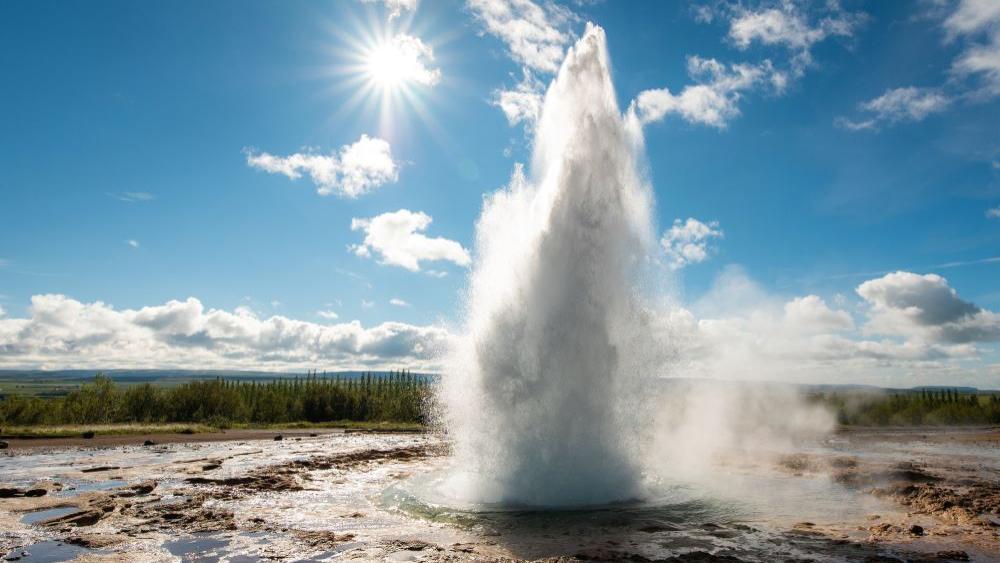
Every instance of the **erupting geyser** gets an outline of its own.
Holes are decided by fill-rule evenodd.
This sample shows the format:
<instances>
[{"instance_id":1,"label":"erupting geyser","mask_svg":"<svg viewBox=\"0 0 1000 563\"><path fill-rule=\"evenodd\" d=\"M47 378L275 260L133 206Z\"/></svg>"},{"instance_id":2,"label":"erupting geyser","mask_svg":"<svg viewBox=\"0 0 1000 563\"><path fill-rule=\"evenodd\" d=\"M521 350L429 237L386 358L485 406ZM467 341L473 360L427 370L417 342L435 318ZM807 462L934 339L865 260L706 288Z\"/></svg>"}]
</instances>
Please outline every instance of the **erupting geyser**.
<instances>
[{"instance_id":1,"label":"erupting geyser","mask_svg":"<svg viewBox=\"0 0 1000 563\"><path fill-rule=\"evenodd\" d=\"M588 24L585 34L569 52L547 93L535 136L533 157L528 175L518 166L508 187L489 197L477 225L477 257L470 284L463 338L451 356L440 389L441 416L454 443L456 464L462 471L450 480L451 493L471 502L559 506L596 504L633 498L639 493L639 436L644 423L644 403L636 386L649 337L638 292L638 280L655 241L651 219L652 195L640 172L642 133L635 117L618 111L603 29Z\"/></svg>"}]
</instances>

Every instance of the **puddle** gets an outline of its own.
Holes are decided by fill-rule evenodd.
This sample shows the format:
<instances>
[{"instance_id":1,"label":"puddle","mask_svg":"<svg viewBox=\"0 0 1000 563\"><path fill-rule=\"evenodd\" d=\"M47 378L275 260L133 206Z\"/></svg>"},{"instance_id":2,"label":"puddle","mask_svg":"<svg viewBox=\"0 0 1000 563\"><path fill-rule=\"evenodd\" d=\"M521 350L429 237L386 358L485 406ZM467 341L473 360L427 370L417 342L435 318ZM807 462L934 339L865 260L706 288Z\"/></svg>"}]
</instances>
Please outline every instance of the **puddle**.
<instances>
[{"instance_id":1,"label":"puddle","mask_svg":"<svg viewBox=\"0 0 1000 563\"><path fill-rule=\"evenodd\" d=\"M218 562L225 553L223 549L229 545L229 539L222 538L208 534L198 534L169 541L163 544L163 548L167 549L172 555L179 557L184 561L211 563Z\"/></svg>"},{"instance_id":2,"label":"puddle","mask_svg":"<svg viewBox=\"0 0 1000 563\"><path fill-rule=\"evenodd\" d=\"M56 492L54 496L74 496L85 492L104 491L126 486L127 482L123 480L113 479L112 480L96 481L72 481L63 483L64 487L61 491Z\"/></svg>"},{"instance_id":3,"label":"puddle","mask_svg":"<svg viewBox=\"0 0 1000 563\"><path fill-rule=\"evenodd\" d=\"M42 563L70 561L86 551L84 548L54 541L43 541L24 547L13 550L6 555L5 561L21 561L33 563Z\"/></svg>"},{"instance_id":4,"label":"puddle","mask_svg":"<svg viewBox=\"0 0 1000 563\"><path fill-rule=\"evenodd\" d=\"M27 513L21 518L21 522L25 524L34 524L49 519L67 515L78 511L79 509L75 507L61 507L59 508L53 508L34 511Z\"/></svg>"}]
</instances>

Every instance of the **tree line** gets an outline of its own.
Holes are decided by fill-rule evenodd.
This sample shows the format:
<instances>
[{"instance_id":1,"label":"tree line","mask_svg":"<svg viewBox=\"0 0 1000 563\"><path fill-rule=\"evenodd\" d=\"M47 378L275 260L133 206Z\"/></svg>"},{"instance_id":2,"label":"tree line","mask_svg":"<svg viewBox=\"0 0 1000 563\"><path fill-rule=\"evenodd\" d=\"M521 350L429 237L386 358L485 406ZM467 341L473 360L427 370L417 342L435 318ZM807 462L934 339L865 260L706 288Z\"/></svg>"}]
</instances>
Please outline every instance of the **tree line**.
<instances>
[{"instance_id":1,"label":"tree line","mask_svg":"<svg viewBox=\"0 0 1000 563\"><path fill-rule=\"evenodd\" d=\"M815 395L813 399L826 405L836 412L839 423L846 425L871 426L914 426L1000 424L1000 395L994 394L962 392L955 389L924 389L917 391L896 392L881 394L837 393L823 393Z\"/></svg>"},{"instance_id":2,"label":"tree line","mask_svg":"<svg viewBox=\"0 0 1000 563\"><path fill-rule=\"evenodd\" d=\"M367 421L424 423L424 404L430 393L429 381L404 370L384 373L366 372L359 377L321 376L313 372L303 377L265 381L241 381L218 378L214 380L189 382L169 387L145 383L122 387L104 374L97 374L94 380L61 397L38 397L11 395L0 400L0 425L110 424L115 423L202 423L220 427L235 423L264 424L298 422Z\"/></svg>"}]
</instances>

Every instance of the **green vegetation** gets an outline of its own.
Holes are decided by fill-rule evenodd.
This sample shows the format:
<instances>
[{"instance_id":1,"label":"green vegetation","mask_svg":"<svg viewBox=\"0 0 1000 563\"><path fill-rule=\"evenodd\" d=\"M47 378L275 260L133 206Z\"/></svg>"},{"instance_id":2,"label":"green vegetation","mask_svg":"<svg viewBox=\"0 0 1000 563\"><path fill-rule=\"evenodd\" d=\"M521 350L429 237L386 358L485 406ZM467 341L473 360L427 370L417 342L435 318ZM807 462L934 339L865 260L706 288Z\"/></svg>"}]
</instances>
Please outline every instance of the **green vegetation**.
<instances>
[{"instance_id":1,"label":"green vegetation","mask_svg":"<svg viewBox=\"0 0 1000 563\"><path fill-rule=\"evenodd\" d=\"M813 394L811 399L827 406L837 413L838 423L845 425L870 426L922 426L1000 424L1000 394L972 393L949 389L924 389L881 393L854 393L838 392Z\"/></svg>"},{"instance_id":2,"label":"green vegetation","mask_svg":"<svg viewBox=\"0 0 1000 563\"><path fill-rule=\"evenodd\" d=\"M3 428L72 425L170 424L198 424L214 428L310 425L327 424L342 427L348 422L419 426L425 422L422 408L429 393L428 381L404 371L377 375L369 373L357 378L320 377L313 373L305 377L261 382L232 381L223 379L190 382L170 387L161 387L146 383L121 387L103 374L98 374L91 383L86 383L62 396L39 397L14 394L0 400L0 424Z\"/></svg>"}]
</instances>

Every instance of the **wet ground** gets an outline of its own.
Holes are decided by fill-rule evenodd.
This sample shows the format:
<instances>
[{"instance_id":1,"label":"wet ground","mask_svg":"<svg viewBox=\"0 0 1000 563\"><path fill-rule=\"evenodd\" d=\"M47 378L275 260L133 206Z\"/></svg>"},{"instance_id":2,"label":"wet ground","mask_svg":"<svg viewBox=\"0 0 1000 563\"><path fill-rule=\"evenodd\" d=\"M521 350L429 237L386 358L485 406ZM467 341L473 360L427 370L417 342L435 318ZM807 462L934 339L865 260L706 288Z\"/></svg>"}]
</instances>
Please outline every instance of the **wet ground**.
<instances>
[{"instance_id":1,"label":"wet ground","mask_svg":"<svg viewBox=\"0 0 1000 563\"><path fill-rule=\"evenodd\" d=\"M447 445L435 435L346 433L201 443L10 449L0 459L0 551L11 561L331 561L508 561L512 560L724 562L819 561L1000 561L1000 429L852 430L785 452L721 460L711 479L657 478L648 500L590 509L550 511L491 507L456 507L432 494L447 468Z\"/></svg>"}]
</instances>

